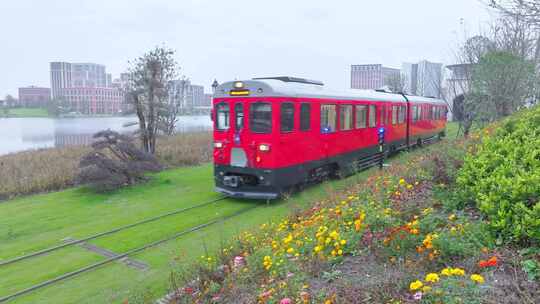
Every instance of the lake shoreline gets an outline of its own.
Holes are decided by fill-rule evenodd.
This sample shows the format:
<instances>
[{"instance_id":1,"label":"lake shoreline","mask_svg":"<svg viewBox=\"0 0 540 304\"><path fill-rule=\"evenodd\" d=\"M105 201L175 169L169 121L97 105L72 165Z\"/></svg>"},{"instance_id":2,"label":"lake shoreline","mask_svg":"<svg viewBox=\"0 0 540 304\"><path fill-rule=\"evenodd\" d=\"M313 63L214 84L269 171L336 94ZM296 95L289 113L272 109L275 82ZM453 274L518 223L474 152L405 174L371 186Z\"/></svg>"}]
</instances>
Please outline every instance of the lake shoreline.
<instances>
[{"instance_id":1,"label":"lake shoreline","mask_svg":"<svg viewBox=\"0 0 540 304\"><path fill-rule=\"evenodd\" d=\"M137 117L133 116L111 116L109 117L86 117L60 118L44 117L22 118L18 117L6 118L0 118L0 156L30 150L36 150L44 148L58 148L70 146L89 145L92 141L92 136L97 132L108 129L122 133L131 133L137 130L138 126L132 124L138 122ZM196 116L179 116L176 131L176 133L187 133L209 131L212 129L212 123L209 116L203 115Z\"/></svg>"}]
</instances>

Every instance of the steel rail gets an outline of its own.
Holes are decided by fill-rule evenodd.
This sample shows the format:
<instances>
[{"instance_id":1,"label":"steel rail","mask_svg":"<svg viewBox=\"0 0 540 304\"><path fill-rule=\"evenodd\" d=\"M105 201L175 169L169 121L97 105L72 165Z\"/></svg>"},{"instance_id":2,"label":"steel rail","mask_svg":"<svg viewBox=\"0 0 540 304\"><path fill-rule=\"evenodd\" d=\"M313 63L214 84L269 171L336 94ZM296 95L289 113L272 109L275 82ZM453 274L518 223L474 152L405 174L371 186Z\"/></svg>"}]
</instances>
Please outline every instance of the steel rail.
<instances>
[{"instance_id":1,"label":"steel rail","mask_svg":"<svg viewBox=\"0 0 540 304\"><path fill-rule=\"evenodd\" d=\"M79 269L59 276L40 283L6 296L0 298L0 303L6 302L15 298L29 293L75 276L87 272L97 269L99 267L121 259L172 240L187 234L201 229L217 223L222 222L240 215L241 214L259 207L258 205L254 205L254 206L241 210L230 215L226 216L201 224L180 232L168 237L128 251L124 253L104 260Z\"/></svg>"},{"instance_id":2,"label":"steel rail","mask_svg":"<svg viewBox=\"0 0 540 304\"><path fill-rule=\"evenodd\" d=\"M126 225L107 231L99 233L80 239L67 242L63 244L51 247L38 251L4 261L0 261L0 267L2 267L11 264L34 257L49 253L66 247L78 244L101 237L113 234L118 232L124 230L137 226L162 219L163 218L185 212L196 208L203 207L216 202L226 199L227 197L224 196L219 198L215 199L196 205L180 209L170 212L153 217L142 220L131 224Z\"/></svg>"}]
</instances>

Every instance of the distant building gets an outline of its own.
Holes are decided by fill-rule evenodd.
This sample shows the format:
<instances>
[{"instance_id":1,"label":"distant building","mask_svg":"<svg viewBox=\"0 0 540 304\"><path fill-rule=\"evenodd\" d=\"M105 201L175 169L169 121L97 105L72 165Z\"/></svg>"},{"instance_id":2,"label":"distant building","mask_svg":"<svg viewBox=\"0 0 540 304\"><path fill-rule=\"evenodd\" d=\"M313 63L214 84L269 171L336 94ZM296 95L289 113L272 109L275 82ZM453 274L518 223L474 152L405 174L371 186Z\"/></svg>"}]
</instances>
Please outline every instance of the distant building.
<instances>
[{"instance_id":1,"label":"distant building","mask_svg":"<svg viewBox=\"0 0 540 304\"><path fill-rule=\"evenodd\" d=\"M119 112L122 110L124 101L124 96L122 92L115 88L86 88L82 87L78 88L65 88L61 90L62 102L63 106L67 107L70 111L88 115L101 114L114 114Z\"/></svg>"},{"instance_id":2,"label":"distant building","mask_svg":"<svg viewBox=\"0 0 540 304\"><path fill-rule=\"evenodd\" d=\"M43 107L41 108L47 107L51 97L51 92L50 88L39 87L33 86L27 86L29 87L18 88L18 105L24 107Z\"/></svg>"},{"instance_id":3,"label":"distant building","mask_svg":"<svg viewBox=\"0 0 540 304\"><path fill-rule=\"evenodd\" d=\"M194 107L203 106L205 100L204 99L204 87L200 85L191 85L192 91L193 105Z\"/></svg>"},{"instance_id":4,"label":"distant building","mask_svg":"<svg viewBox=\"0 0 540 304\"><path fill-rule=\"evenodd\" d=\"M190 80L186 79L182 79L178 80L174 80L169 83L169 104L176 104L180 111L180 113L192 113L195 107L205 106L206 101L204 91L204 86L192 84Z\"/></svg>"},{"instance_id":5,"label":"distant building","mask_svg":"<svg viewBox=\"0 0 540 304\"><path fill-rule=\"evenodd\" d=\"M204 101L203 106L206 106L207 107L212 105L212 102L213 94L204 94Z\"/></svg>"},{"instance_id":6,"label":"distant building","mask_svg":"<svg viewBox=\"0 0 540 304\"><path fill-rule=\"evenodd\" d=\"M87 63L50 62L51 74L52 97L63 101L64 106L68 107L68 111L78 112L85 114L114 114L125 108L123 105L125 102L122 86L113 85L111 74L106 73L106 66L99 64Z\"/></svg>"},{"instance_id":7,"label":"distant building","mask_svg":"<svg viewBox=\"0 0 540 304\"><path fill-rule=\"evenodd\" d=\"M378 89L390 85L390 80L400 78L400 70L392 68L385 67L381 64L364 64L360 65L351 65L351 88L356 89Z\"/></svg>"},{"instance_id":8,"label":"distant building","mask_svg":"<svg viewBox=\"0 0 540 304\"><path fill-rule=\"evenodd\" d=\"M434 97L441 98L442 74L442 64L430 62L426 60L423 60L417 63L404 63L402 67L402 77L404 77L404 91L408 94L429 97Z\"/></svg>"}]
</instances>

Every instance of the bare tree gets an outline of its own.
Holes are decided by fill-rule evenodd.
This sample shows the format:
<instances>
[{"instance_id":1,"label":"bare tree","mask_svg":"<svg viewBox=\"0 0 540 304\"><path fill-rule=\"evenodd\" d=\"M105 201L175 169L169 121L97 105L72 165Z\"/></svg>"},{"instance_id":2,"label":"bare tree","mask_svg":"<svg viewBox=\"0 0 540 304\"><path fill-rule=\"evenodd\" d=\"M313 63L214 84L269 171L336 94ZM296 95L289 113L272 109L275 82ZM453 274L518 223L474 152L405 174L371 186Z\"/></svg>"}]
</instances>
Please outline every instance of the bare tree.
<instances>
[{"instance_id":1,"label":"bare tree","mask_svg":"<svg viewBox=\"0 0 540 304\"><path fill-rule=\"evenodd\" d=\"M530 23L540 24L540 0L488 0L487 4L491 7L501 10L504 13L508 15L519 16L523 18Z\"/></svg>"},{"instance_id":2,"label":"bare tree","mask_svg":"<svg viewBox=\"0 0 540 304\"><path fill-rule=\"evenodd\" d=\"M180 114L180 110L182 103L185 98L185 94L187 87L187 83L188 79L183 75L179 80L175 80L171 81L167 84L167 91L169 95L169 100L167 106L162 109L163 113L160 116L160 130L167 135L171 135L174 134L178 120L178 115Z\"/></svg>"},{"instance_id":3,"label":"bare tree","mask_svg":"<svg viewBox=\"0 0 540 304\"><path fill-rule=\"evenodd\" d=\"M174 58L175 51L164 47L157 47L130 63L131 65L128 71L130 75L127 91L128 101L133 104L136 113L139 120L139 133L143 150L151 154L155 154L156 139L161 121L168 111L168 93L167 88L170 81L176 77L178 72L178 65Z\"/></svg>"}]
</instances>

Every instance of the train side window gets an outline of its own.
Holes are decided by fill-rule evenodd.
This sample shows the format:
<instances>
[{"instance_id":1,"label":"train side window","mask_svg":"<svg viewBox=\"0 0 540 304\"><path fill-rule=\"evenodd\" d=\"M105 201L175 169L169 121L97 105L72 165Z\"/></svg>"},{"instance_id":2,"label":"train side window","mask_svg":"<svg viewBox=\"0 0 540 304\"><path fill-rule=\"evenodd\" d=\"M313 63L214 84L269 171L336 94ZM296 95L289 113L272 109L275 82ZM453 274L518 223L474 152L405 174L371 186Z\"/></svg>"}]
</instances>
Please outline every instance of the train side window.
<instances>
[{"instance_id":1,"label":"train side window","mask_svg":"<svg viewBox=\"0 0 540 304\"><path fill-rule=\"evenodd\" d=\"M356 120L355 125L357 129L366 128L367 124L367 106L363 105L356 105Z\"/></svg>"},{"instance_id":2,"label":"train side window","mask_svg":"<svg viewBox=\"0 0 540 304\"><path fill-rule=\"evenodd\" d=\"M234 111L235 109L235 127L236 131L242 130L244 126L244 115L243 104L241 103L236 103L235 106Z\"/></svg>"},{"instance_id":3,"label":"train side window","mask_svg":"<svg viewBox=\"0 0 540 304\"><path fill-rule=\"evenodd\" d=\"M392 124L394 125L398 123L398 106L392 106Z\"/></svg>"},{"instance_id":4,"label":"train side window","mask_svg":"<svg viewBox=\"0 0 540 304\"><path fill-rule=\"evenodd\" d=\"M256 102L250 105L250 115L249 120L250 130L255 133L271 133L272 129L272 108L270 103Z\"/></svg>"},{"instance_id":5,"label":"train side window","mask_svg":"<svg viewBox=\"0 0 540 304\"><path fill-rule=\"evenodd\" d=\"M418 106L417 109L418 112L417 116L417 120L422 120L422 106Z\"/></svg>"},{"instance_id":6,"label":"train side window","mask_svg":"<svg viewBox=\"0 0 540 304\"><path fill-rule=\"evenodd\" d=\"M219 103L215 105L215 110L216 116L215 125L216 129L221 131L230 129L230 113L229 104L225 103Z\"/></svg>"},{"instance_id":7,"label":"train side window","mask_svg":"<svg viewBox=\"0 0 540 304\"><path fill-rule=\"evenodd\" d=\"M306 131L310 130L311 120L311 105L308 103L302 103L300 106L300 130L302 131Z\"/></svg>"},{"instance_id":8,"label":"train side window","mask_svg":"<svg viewBox=\"0 0 540 304\"><path fill-rule=\"evenodd\" d=\"M387 114L386 109L387 109L385 105L382 105L380 108L380 119L381 125L386 125L387 123Z\"/></svg>"},{"instance_id":9,"label":"train side window","mask_svg":"<svg viewBox=\"0 0 540 304\"><path fill-rule=\"evenodd\" d=\"M413 106L412 109L412 122L416 122L417 120L417 106Z\"/></svg>"},{"instance_id":10,"label":"train side window","mask_svg":"<svg viewBox=\"0 0 540 304\"><path fill-rule=\"evenodd\" d=\"M328 133L335 132L336 130L337 120L336 105L324 104L322 105L321 106L321 132L324 133Z\"/></svg>"},{"instance_id":11,"label":"train side window","mask_svg":"<svg viewBox=\"0 0 540 304\"><path fill-rule=\"evenodd\" d=\"M293 131L294 127L294 103L290 103L286 102L288 103L282 103L280 107L280 131L283 132L289 132Z\"/></svg>"},{"instance_id":12,"label":"train side window","mask_svg":"<svg viewBox=\"0 0 540 304\"><path fill-rule=\"evenodd\" d=\"M341 105L340 108L340 130L344 131L353 129L353 106L351 105Z\"/></svg>"},{"instance_id":13,"label":"train side window","mask_svg":"<svg viewBox=\"0 0 540 304\"><path fill-rule=\"evenodd\" d=\"M376 106L374 105L370 105L369 108L369 127L375 127L376 125Z\"/></svg>"},{"instance_id":14,"label":"train side window","mask_svg":"<svg viewBox=\"0 0 540 304\"><path fill-rule=\"evenodd\" d=\"M399 106L398 119L398 123L401 124L405 122L406 111L406 107L404 106Z\"/></svg>"}]
</instances>

